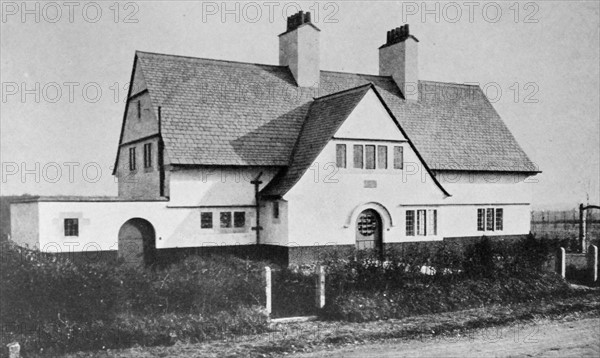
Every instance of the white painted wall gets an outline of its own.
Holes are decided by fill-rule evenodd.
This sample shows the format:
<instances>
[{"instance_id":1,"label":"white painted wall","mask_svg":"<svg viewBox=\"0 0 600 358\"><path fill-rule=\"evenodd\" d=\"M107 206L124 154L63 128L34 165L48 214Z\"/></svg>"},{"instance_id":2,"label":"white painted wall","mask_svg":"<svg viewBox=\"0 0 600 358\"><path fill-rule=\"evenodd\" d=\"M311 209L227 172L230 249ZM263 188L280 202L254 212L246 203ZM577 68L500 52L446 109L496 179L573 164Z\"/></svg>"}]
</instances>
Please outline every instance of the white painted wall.
<instances>
[{"instance_id":1,"label":"white painted wall","mask_svg":"<svg viewBox=\"0 0 600 358\"><path fill-rule=\"evenodd\" d=\"M170 207L193 206L251 205L255 205L255 186L251 182L262 172L260 190L276 175L278 169L266 167L241 167L237 168L229 167L206 167L201 168L172 171L170 177Z\"/></svg>"},{"instance_id":2,"label":"white painted wall","mask_svg":"<svg viewBox=\"0 0 600 358\"><path fill-rule=\"evenodd\" d=\"M98 202L66 201L53 202L43 201L38 203L32 203L27 206L16 206L11 213L14 223L12 227L12 236L20 243L28 243L45 251L74 252L118 249L118 231L127 220L134 218L143 218L152 224L156 232L156 248L174 248L229 245L240 245L255 244L256 235L250 228L255 225L255 209L246 207L218 208L167 208L167 202ZM225 229L219 228L219 214L223 211L246 211L246 224L245 228ZM64 237L64 218L79 218L79 237ZM214 229L200 229L200 211L213 211ZM35 225L35 215L39 215L39 224Z\"/></svg>"}]
</instances>

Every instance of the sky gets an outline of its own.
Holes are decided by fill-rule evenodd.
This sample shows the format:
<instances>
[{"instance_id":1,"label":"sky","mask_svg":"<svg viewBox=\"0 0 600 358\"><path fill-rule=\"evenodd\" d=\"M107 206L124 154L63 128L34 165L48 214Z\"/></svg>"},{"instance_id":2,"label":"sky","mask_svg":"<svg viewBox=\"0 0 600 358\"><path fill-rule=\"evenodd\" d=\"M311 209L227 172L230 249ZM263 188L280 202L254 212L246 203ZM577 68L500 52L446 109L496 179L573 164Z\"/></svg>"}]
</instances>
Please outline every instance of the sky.
<instances>
[{"instance_id":1,"label":"sky","mask_svg":"<svg viewBox=\"0 0 600 358\"><path fill-rule=\"evenodd\" d=\"M0 77L2 98L0 104L0 159L2 166L1 195L117 195L117 183L111 177L135 50L256 63L278 64L278 35L285 30L287 16L299 10L311 11L313 21L321 30L321 67L325 70L378 74L378 47L384 43L387 30L409 23L412 32L419 40L419 77L423 80L463 83L479 83L523 149L543 172L533 179L533 209L570 209L581 202L600 203L599 181L600 173L600 1L580 1L413 2L371 1L367 2L301 1L292 2L132 1L41 2L2 1L0 31Z\"/></svg>"}]
</instances>

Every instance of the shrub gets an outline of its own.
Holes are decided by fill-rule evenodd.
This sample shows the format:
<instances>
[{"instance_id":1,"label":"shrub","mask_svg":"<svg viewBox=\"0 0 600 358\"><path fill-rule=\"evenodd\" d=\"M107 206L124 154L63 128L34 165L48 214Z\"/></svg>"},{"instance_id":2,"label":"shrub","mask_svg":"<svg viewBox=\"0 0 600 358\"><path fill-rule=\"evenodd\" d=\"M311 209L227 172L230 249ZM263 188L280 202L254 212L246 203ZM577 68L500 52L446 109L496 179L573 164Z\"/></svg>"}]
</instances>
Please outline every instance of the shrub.
<instances>
[{"instance_id":1,"label":"shrub","mask_svg":"<svg viewBox=\"0 0 600 358\"><path fill-rule=\"evenodd\" d=\"M101 262L93 264L83 263L76 264L64 259L18 247L11 243L1 243L0 280L1 294L0 301L0 319L4 324L0 345L4 346L14 340L19 341L24 352L45 352L45 354L76 350L126 347L135 344L151 345L172 343L177 340L197 341L234 334L262 332L267 328L266 315L257 306L265 306L260 273L262 265L231 257L192 257L163 269L150 270Z\"/></svg>"}]
</instances>

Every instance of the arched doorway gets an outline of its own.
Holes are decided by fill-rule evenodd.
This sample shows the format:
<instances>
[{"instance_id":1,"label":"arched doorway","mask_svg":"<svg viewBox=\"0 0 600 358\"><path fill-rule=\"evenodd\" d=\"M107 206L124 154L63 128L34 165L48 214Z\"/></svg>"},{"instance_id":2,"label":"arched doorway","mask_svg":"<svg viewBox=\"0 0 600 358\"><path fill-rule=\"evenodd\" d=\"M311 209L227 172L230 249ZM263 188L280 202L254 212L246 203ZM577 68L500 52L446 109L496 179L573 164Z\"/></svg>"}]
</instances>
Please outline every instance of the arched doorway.
<instances>
[{"instance_id":1,"label":"arched doorway","mask_svg":"<svg viewBox=\"0 0 600 358\"><path fill-rule=\"evenodd\" d=\"M126 263L134 265L140 265L144 264L147 266L152 264L155 260L156 247L155 236L155 231L151 223L146 220L139 218L133 218L124 223L119 230L118 239L118 257L123 259Z\"/></svg>"},{"instance_id":2,"label":"arched doorway","mask_svg":"<svg viewBox=\"0 0 600 358\"><path fill-rule=\"evenodd\" d=\"M381 252L383 244L382 239L382 219L378 212L372 209L368 209L363 211L358 215L356 223L356 246L358 250L367 249L376 250Z\"/></svg>"}]
</instances>

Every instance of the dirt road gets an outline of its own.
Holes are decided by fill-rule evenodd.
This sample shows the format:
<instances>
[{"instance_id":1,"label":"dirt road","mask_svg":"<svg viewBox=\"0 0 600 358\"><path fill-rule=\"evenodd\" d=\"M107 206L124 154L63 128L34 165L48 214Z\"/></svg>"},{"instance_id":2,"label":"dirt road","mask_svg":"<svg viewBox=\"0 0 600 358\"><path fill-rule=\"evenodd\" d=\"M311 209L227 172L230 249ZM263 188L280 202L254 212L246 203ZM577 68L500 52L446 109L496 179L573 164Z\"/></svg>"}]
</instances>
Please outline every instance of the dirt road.
<instances>
[{"instance_id":1,"label":"dirt road","mask_svg":"<svg viewBox=\"0 0 600 358\"><path fill-rule=\"evenodd\" d=\"M588 318L574 321L549 321L545 320L539 323L531 323L476 330L465 336L430 337L425 339L399 340L394 342L364 345L325 351L294 355L288 357L306 358L329 357L358 358L375 357L379 358L414 357L511 357L519 356L536 357L600 357L600 318Z\"/></svg>"}]
</instances>

